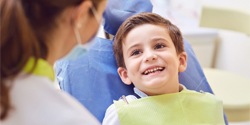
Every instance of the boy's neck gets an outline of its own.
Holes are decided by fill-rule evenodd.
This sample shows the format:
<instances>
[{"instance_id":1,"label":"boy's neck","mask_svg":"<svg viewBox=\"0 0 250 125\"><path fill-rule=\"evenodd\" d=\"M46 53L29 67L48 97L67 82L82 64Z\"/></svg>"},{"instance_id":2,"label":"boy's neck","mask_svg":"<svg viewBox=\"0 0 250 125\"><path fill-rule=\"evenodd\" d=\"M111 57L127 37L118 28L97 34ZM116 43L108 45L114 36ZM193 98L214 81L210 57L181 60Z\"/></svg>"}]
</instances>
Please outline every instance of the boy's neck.
<instances>
[{"instance_id":1,"label":"boy's neck","mask_svg":"<svg viewBox=\"0 0 250 125\"><path fill-rule=\"evenodd\" d=\"M148 95L137 88L134 88L134 92L141 98L146 97L150 96ZM180 92L185 89L185 86L181 84L179 84L179 92Z\"/></svg>"}]
</instances>

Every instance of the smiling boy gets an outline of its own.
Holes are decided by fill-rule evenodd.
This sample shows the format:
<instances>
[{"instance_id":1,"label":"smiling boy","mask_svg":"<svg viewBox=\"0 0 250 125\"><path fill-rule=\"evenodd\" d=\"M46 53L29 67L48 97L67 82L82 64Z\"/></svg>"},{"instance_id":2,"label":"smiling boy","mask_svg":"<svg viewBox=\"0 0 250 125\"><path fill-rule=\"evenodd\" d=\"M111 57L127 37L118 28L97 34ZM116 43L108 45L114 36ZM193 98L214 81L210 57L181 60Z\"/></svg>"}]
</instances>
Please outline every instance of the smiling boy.
<instances>
[{"instance_id":1,"label":"smiling boy","mask_svg":"<svg viewBox=\"0 0 250 125\"><path fill-rule=\"evenodd\" d=\"M179 83L178 76L179 72L185 71L187 64L187 53L184 51L182 34L179 29L169 21L156 14L150 13L142 13L137 15L136 15L129 18L122 24L117 33L113 46L118 67L118 73L123 82L128 85L133 84L135 85L134 91L139 96L139 100L137 97L130 95L123 98L117 101L107 109L103 123L103 124L114 125L124 124L145 125L179 124L224 124L223 111L222 102L213 95L208 93L200 93L186 89L184 86Z\"/></svg>"}]
</instances>

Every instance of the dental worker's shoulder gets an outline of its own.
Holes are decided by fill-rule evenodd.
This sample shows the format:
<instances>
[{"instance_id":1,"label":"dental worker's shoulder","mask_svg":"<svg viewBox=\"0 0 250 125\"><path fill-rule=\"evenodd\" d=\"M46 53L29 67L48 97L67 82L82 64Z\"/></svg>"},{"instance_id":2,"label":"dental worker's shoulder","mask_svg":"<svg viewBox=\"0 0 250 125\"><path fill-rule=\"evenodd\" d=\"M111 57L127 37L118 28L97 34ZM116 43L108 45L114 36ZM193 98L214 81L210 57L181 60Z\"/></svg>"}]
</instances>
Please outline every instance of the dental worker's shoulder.
<instances>
[{"instance_id":1,"label":"dental worker's shoulder","mask_svg":"<svg viewBox=\"0 0 250 125\"><path fill-rule=\"evenodd\" d=\"M70 125L68 124L76 125L80 125L84 124L89 125L99 125L100 123L90 114L88 110L84 108L81 104L69 95L61 90L55 89L51 80L45 77L38 76L34 75L31 75L27 77L21 77L17 78L11 91L11 100L15 109L11 114L13 119L12 121L18 118L22 117L22 121L17 124L22 125L22 123L27 123L39 125Z\"/></svg>"}]
</instances>

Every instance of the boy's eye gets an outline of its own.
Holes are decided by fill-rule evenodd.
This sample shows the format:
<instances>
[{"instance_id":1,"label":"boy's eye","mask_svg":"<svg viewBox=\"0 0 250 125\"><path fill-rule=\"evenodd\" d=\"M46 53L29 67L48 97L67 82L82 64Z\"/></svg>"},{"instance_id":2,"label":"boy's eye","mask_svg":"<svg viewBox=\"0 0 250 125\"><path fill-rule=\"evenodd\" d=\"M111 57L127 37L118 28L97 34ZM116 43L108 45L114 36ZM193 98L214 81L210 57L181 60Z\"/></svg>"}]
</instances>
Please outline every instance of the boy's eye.
<instances>
[{"instance_id":1,"label":"boy's eye","mask_svg":"<svg viewBox=\"0 0 250 125\"><path fill-rule=\"evenodd\" d=\"M142 53L140 50L134 50L133 52L132 50L131 56L134 56L139 54Z\"/></svg>"},{"instance_id":2,"label":"boy's eye","mask_svg":"<svg viewBox=\"0 0 250 125\"><path fill-rule=\"evenodd\" d=\"M166 47L166 45L161 43L157 43L154 48L154 49L158 49Z\"/></svg>"}]
</instances>

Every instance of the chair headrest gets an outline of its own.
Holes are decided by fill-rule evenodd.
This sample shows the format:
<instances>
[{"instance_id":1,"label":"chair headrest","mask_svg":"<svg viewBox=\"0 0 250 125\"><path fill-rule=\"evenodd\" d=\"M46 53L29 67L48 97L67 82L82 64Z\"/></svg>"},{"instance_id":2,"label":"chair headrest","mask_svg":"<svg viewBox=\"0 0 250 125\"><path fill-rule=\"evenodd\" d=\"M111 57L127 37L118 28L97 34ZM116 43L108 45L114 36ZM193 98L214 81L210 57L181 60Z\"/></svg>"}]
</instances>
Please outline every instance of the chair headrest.
<instances>
[{"instance_id":1,"label":"chair headrest","mask_svg":"<svg viewBox=\"0 0 250 125\"><path fill-rule=\"evenodd\" d=\"M115 35L118 29L123 22L129 17L138 13L143 12L152 12L153 6L150 0L108 0L107 6L103 16L104 16L104 30L108 33L114 35Z\"/></svg>"}]
</instances>

